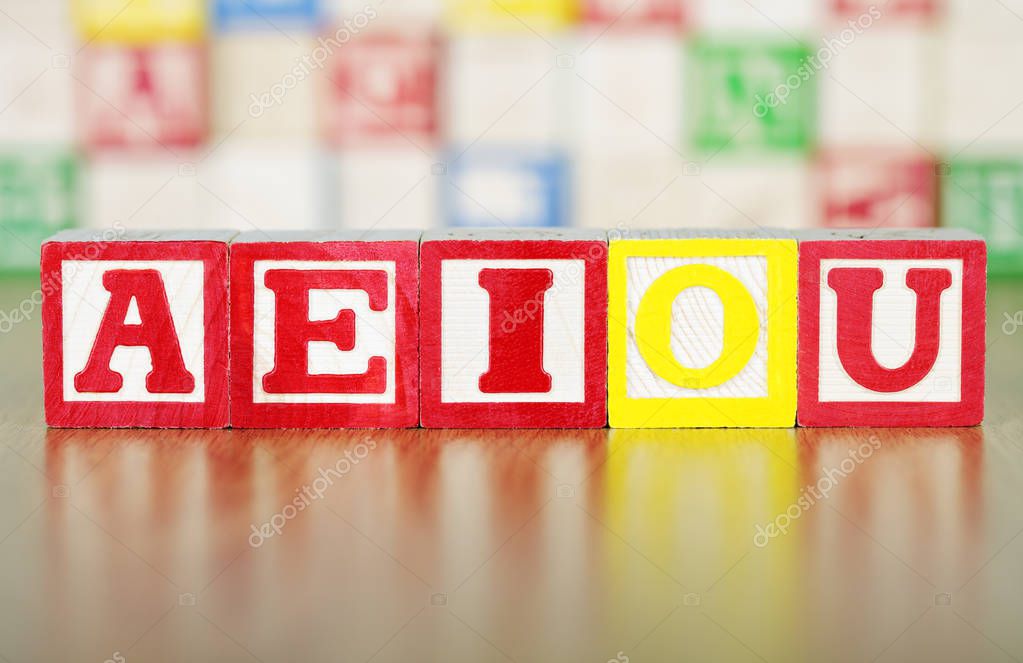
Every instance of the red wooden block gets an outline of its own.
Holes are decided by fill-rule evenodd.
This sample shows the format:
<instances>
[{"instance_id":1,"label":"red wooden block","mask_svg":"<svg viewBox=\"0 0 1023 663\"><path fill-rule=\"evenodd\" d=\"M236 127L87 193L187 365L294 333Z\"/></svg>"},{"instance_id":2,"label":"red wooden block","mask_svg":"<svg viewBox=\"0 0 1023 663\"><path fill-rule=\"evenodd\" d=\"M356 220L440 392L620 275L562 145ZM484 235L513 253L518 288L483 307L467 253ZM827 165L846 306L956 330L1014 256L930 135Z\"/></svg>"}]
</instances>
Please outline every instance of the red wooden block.
<instances>
[{"instance_id":1,"label":"red wooden block","mask_svg":"<svg viewBox=\"0 0 1023 663\"><path fill-rule=\"evenodd\" d=\"M228 243L234 232L125 233L114 239L100 238L89 230L59 232L42 246L43 339L46 422L55 427L221 428L228 425Z\"/></svg>"},{"instance_id":2,"label":"red wooden block","mask_svg":"<svg viewBox=\"0 0 1023 663\"><path fill-rule=\"evenodd\" d=\"M603 233L576 231L462 231L426 233L421 248L421 423L426 428L602 428L606 422L607 304L607 241Z\"/></svg>"},{"instance_id":3,"label":"red wooden block","mask_svg":"<svg viewBox=\"0 0 1023 663\"><path fill-rule=\"evenodd\" d=\"M583 0L582 13L584 21L592 24L624 27L629 26L642 26L663 25L677 28L683 26L687 18L687 0Z\"/></svg>"},{"instance_id":4,"label":"red wooden block","mask_svg":"<svg viewBox=\"0 0 1023 663\"><path fill-rule=\"evenodd\" d=\"M207 55L203 46L169 43L144 47L133 47L105 44L93 44L86 47L79 58L78 114L81 138L86 147L97 148L139 146L192 147L204 140L208 131Z\"/></svg>"},{"instance_id":5,"label":"red wooden block","mask_svg":"<svg viewBox=\"0 0 1023 663\"><path fill-rule=\"evenodd\" d=\"M799 272L798 421L803 426L972 426L983 420L985 337L986 245L976 234L955 230L922 231L824 232L804 234L800 242Z\"/></svg>"},{"instance_id":6,"label":"red wooden block","mask_svg":"<svg viewBox=\"0 0 1023 663\"><path fill-rule=\"evenodd\" d=\"M872 16L872 12L880 12L879 16L890 18L929 19L933 18L940 12L939 0L889 0L884 3L878 3L873 0L831 0L830 7L833 17L841 19L856 19L861 16Z\"/></svg>"},{"instance_id":7,"label":"red wooden block","mask_svg":"<svg viewBox=\"0 0 1023 663\"><path fill-rule=\"evenodd\" d=\"M323 108L326 138L334 143L345 145L400 141L433 142L438 131L437 88L440 48L440 41L435 34L407 31L382 31L359 35L335 54L328 64L327 104Z\"/></svg>"},{"instance_id":8,"label":"red wooden block","mask_svg":"<svg viewBox=\"0 0 1023 663\"><path fill-rule=\"evenodd\" d=\"M252 428L406 428L418 425L418 232L349 232L317 233L310 232L242 233L231 246L231 308L232 426Z\"/></svg>"},{"instance_id":9,"label":"red wooden block","mask_svg":"<svg viewBox=\"0 0 1023 663\"><path fill-rule=\"evenodd\" d=\"M822 220L824 226L832 228L929 228L937 225L937 162L927 154L873 150L837 150L824 153L818 163Z\"/></svg>"}]
</instances>

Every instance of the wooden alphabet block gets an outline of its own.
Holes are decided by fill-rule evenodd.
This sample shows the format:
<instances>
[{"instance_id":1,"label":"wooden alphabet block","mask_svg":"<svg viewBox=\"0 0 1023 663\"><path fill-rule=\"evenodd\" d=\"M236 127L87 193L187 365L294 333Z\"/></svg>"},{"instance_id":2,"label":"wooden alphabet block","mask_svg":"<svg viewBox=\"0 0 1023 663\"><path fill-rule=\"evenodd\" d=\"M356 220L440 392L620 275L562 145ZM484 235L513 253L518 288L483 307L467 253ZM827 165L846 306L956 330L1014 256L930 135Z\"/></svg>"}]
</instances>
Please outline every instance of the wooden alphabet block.
<instances>
[{"instance_id":1,"label":"wooden alphabet block","mask_svg":"<svg viewBox=\"0 0 1023 663\"><path fill-rule=\"evenodd\" d=\"M100 44L87 46L81 53L79 74L82 84L78 88L79 132L85 145L92 148L139 146L154 148L194 147L206 138L210 120L206 79L207 61L205 48L199 45L183 44L161 44L139 47Z\"/></svg>"},{"instance_id":2,"label":"wooden alphabet block","mask_svg":"<svg viewBox=\"0 0 1023 663\"><path fill-rule=\"evenodd\" d=\"M461 231L425 233L421 247L421 426L432 428L597 428L606 424L606 306L607 246L605 233L578 231Z\"/></svg>"},{"instance_id":3,"label":"wooden alphabet block","mask_svg":"<svg viewBox=\"0 0 1023 663\"><path fill-rule=\"evenodd\" d=\"M162 41L194 41L200 39L205 30L207 8L204 0L136 0L126 3L121 0L72 0L72 11L80 38L85 42L107 42L141 44Z\"/></svg>"},{"instance_id":4,"label":"wooden alphabet block","mask_svg":"<svg viewBox=\"0 0 1023 663\"><path fill-rule=\"evenodd\" d=\"M608 401L610 425L615 428L790 427L796 422L796 302L797 242L762 234L691 231L648 231L609 242L609 356Z\"/></svg>"},{"instance_id":5,"label":"wooden alphabet block","mask_svg":"<svg viewBox=\"0 0 1023 663\"><path fill-rule=\"evenodd\" d=\"M676 28L682 28L687 16L687 4L689 0L582 0L582 17L585 22L596 25L616 27L661 26Z\"/></svg>"},{"instance_id":6,"label":"wooden alphabet block","mask_svg":"<svg viewBox=\"0 0 1023 663\"><path fill-rule=\"evenodd\" d=\"M218 30L228 30L236 28L259 28L269 31L290 28L298 28L315 25L322 15L321 0L214 0L212 13Z\"/></svg>"},{"instance_id":7,"label":"wooden alphabet block","mask_svg":"<svg viewBox=\"0 0 1023 663\"><path fill-rule=\"evenodd\" d=\"M56 427L222 428L229 424L228 371L228 243L234 232L126 233L100 239L86 230L69 230L51 237L42 246L43 339L46 422Z\"/></svg>"},{"instance_id":8,"label":"wooden alphabet block","mask_svg":"<svg viewBox=\"0 0 1023 663\"><path fill-rule=\"evenodd\" d=\"M22 148L0 152L0 228L7 239L0 243L0 272L17 272L34 273L39 264L39 247L43 240L58 231L77 225L80 182L78 159L72 154L61 150L30 149Z\"/></svg>"},{"instance_id":9,"label":"wooden alphabet block","mask_svg":"<svg viewBox=\"0 0 1023 663\"><path fill-rule=\"evenodd\" d=\"M344 232L252 232L240 234L231 247L231 360L232 426L245 428L404 428L417 426L419 417L418 264L419 232Z\"/></svg>"},{"instance_id":10,"label":"wooden alphabet block","mask_svg":"<svg viewBox=\"0 0 1023 663\"><path fill-rule=\"evenodd\" d=\"M821 221L826 228L929 228L937 225L937 179L938 165L930 155L914 151L874 149L825 150L818 161L818 177Z\"/></svg>"},{"instance_id":11,"label":"wooden alphabet block","mask_svg":"<svg viewBox=\"0 0 1023 663\"><path fill-rule=\"evenodd\" d=\"M986 248L982 238L970 232L954 230L880 231L812 232L800 236L799 281L799 424L806 426L867 426L886 427L969 426L979 424L983 418L985 336Z\"/></svg>"},{"instance_id":12,"label":"wooden alphabet block","mask_svg":"<svg viewBox=\"0 0 1023 663\"><path fill-rule=\"evenodd\" d=\"M409 144L427 146L436 140L438 129L438 81L441 47L440 41L435 35L404 30L392 30L361 34L336 52L328 63L329 77L326 83L327 106L323 110L325 135L333 143L341 145L390 143L405 147Z\"/></svg>"},{"instance_id":13,"label":"wooden alphabet block","mask_svg":"<svg viewBox=\"0 0 1023 663\"><path fill-rule=\"evenodd\" d=\"M446 0L448 23L457 30L466 31L510 31L523 32L529 30L548 30L563 27L575 18L576 4L571 0Z\"/></svg>"},{"instance_id":14,"label":"wooden alphabet block","mask_svg":"<svg viewBox=\"0 0 1023 663\"><path fill-rule=\"evenodd\" d=\"M1019 156L991 155L962 157L943 165L942 200L942 225L970 230L983 236L988 241L988 270L993 275L1023 275L1023 159Z\"/></svg>"}]
</instances>

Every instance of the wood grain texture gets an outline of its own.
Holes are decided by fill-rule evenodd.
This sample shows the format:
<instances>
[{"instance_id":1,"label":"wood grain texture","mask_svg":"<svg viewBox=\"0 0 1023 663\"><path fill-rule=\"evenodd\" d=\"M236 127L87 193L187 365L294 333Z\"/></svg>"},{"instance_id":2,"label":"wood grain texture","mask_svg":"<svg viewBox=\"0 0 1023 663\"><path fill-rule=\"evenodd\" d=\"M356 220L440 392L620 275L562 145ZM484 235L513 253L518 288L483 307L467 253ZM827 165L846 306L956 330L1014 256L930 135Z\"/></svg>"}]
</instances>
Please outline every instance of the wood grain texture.
<instances>
[{"instance_id":1,"label":"wood grain texture","mask_svg":"<svg viewBox=\"0 0 1023 663\"><path fill-rule=\"evenodd\" d=\"M805 426L973 426L983 420L986 286L986 246L980 237L964 231L931 230L878 233L816 233L800 242L799 423Z\"/></svg>"},{"instance_id":2,"label":"wood grain texture","mask_svg":"<svg viewBox=\"0 0 1023 663\"><path fill-rule=\"evenodd\" d=\"M42 248L43 300L43 357L47 424L57 427L225 428L229 422L228 369L228 300L227 243L234 232L128 233L114 241L94 241L88 231L65 231L48 240ZM119 281L136 291L116 289Z\"/></svg>"},{"instance_id":3,"label":"wood grain texture","mask_svg":"<svg viewBox=\"0 0 1023 663\"><path fill-rule=\"evenodd\" d=\"M609 262L609 418L612 428L714 427L791 427L795 421L796 243L789 238L761 239L742 233L686 233L656 232L639 239L611 239Z\"/></svg>"},{"instance_id":4,"label":"wood grain texture","mask_svg":"<svg viewBox=\"0 0 1023 663\"><path fill-rule=\"evenodd\" d=\"M422 426L433 428L602 428L606 422L606 292L607 247L604 233L561 231L514 233L492 230L426 233L421 249L422 286L421 337Z\"/></svg>"},{"instance_id":5,"label":"wood grain texture","mask_svg":"<svg viewBox=\"0 0 1023 663\"><path fill-rule=\"evenodd\" d=\"M346 232L314 233L268 233L243 233L231 247L232 383L232 426L244 428L404 428L417 426L419 418L418 232L372 233ZM297 278L319 275L319 281L300 290L272 290L274 274ZM281 337L290 331L297 335L286 345Z\"/></svg>"}]
</instances>

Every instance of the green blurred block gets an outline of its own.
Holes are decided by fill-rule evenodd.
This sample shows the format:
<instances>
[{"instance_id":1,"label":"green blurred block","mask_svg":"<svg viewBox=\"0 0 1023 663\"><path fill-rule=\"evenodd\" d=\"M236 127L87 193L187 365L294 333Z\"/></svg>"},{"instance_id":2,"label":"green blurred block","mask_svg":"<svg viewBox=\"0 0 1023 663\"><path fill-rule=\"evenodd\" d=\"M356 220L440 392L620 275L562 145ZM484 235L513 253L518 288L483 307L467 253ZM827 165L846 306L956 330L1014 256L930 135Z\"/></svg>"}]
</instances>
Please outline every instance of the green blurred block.
<instances>
[{"instance_id":1,"label":"green blurred block","mask_svg":"<svg viewBox=\"0 0 1023 663\"><path fill-rule=\"evenodd\" d=\"M691 43L688 56L687 117L687 133L693 147L707 151L758 151L792 153L806 153L813 147L816 129L817 87L815 77L823 74L816 67L809 47L801 44L722 40L702 38Z\"/></svg>"},{"instance_id":2,"label":"green blurred block","mask_svg":"<svg viewBox=\"0 0 1023 663\"><path fill-rule=\"evenodd\" d=\"M76 156L70 151L18 149L14 150L0 150L0 272L39 272L39 250L42 241L55 232L75 225L78 199L78 164Z\"/></svg>"},{"instance_id":3,"label":"green blurred block","mask_svg":"<svg viewBox=\"0 0 1023 663\"><path fill-rule=\"evenodd\" d=\"M1023 157L1016 159L963 159L943 167L942 198L942 225L969 229L984 236L988 240L989 272L993 274L1023 274Z\"/></svg>"}]
</instances>

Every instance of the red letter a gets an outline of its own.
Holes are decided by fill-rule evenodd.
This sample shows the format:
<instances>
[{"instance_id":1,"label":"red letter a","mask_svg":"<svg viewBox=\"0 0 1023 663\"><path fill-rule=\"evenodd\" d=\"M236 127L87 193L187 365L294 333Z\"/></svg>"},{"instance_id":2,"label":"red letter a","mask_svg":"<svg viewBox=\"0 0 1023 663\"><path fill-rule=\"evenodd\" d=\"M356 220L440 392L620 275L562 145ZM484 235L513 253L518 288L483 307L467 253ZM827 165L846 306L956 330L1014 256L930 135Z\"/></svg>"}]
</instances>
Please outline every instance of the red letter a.
<instances>
[{"instance_id":1,"label":"red letter a","mask_svg":"<svg viewBox=\"0 0 1023 663\"><path fill-rule=\"evenodd\" d=\"M839 358L848 375L859 384L875 392L890 393L903 391L920 382L931 371L938 356L940 329L940 297L942 292L951 286L951 273L945 269L909 269L906 276L906 285L916 293L916 319L915 344L911 356L904 365L896 369L888 369L879 364L873 354L871 344L873 324L873 295L883 284L884 275L881 269L851 268L835 268L828 273L828 284L837 295L837 345Z\"/></svg>"},{"instance_id":2,"label":"red letter a","mask_svg":"<svg viewBox=\"0 0 1023 663\"><path fill-rule=\"evenodd\" d=\"M94 393L114 393L121 390L123 382L122 376L111 369L109 365L114 351L119 346L148 347L153 368L146 378L146 389L151 393L191 393L194 389L194 378L185 368L178 339L161 275L157 270L132 270L118 269L103 273L103 285L112 294L102 320L86 367L74 377L76 391ZM137 302L140 324L127 324L125 321L132 298Z\"/></svg>"},{"instance_id":3,"label":"red letter a","mask_svg":"<svg viewBox=\"0 0 1023 663\"><path fill-rule=\"evenodd\" d=\"M553 285L553 275L549 269L482 269L479 275L479 284L490 294L490 359L488 371L479 378L479 389L485 393L543 393L551 391L551 376L543 370L544 293Z\"/></svg>"}]
</instances>

